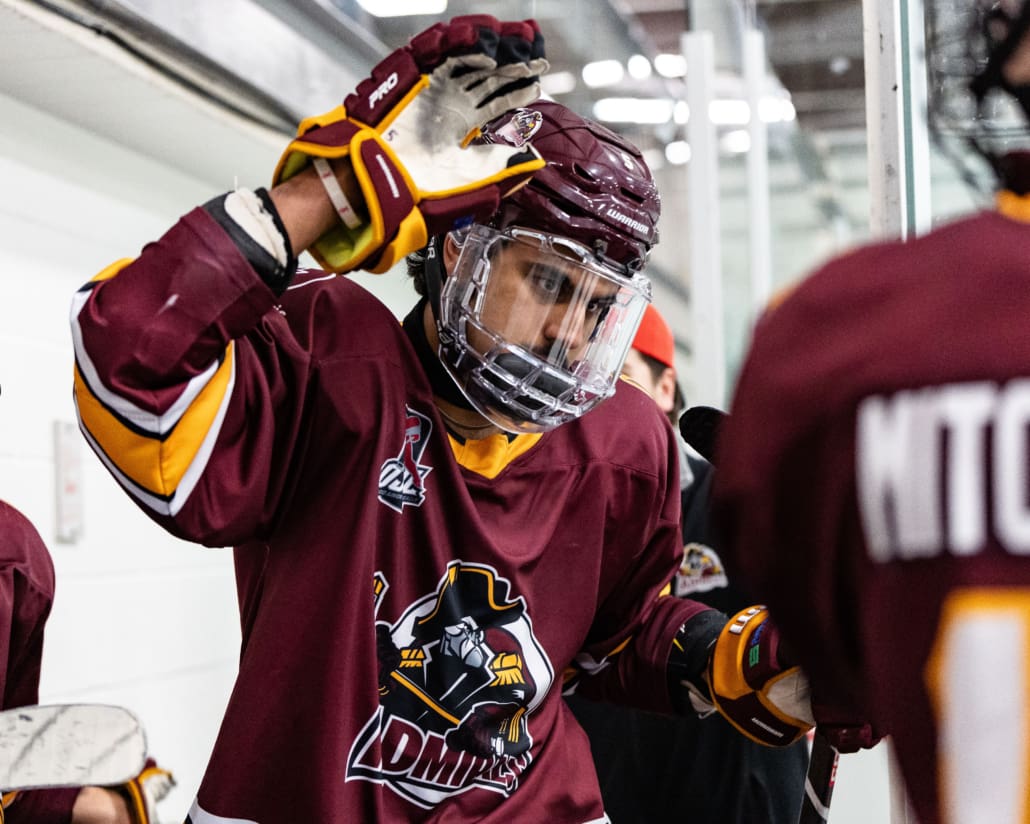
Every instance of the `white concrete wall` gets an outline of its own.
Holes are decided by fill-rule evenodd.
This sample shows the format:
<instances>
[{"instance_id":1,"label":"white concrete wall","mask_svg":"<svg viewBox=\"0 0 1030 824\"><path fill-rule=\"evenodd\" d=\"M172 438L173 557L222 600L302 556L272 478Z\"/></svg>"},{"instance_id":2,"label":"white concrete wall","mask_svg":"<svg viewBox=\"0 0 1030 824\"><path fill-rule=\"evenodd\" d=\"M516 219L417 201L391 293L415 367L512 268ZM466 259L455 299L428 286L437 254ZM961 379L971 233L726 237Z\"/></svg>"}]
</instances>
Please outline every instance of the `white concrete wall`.
<instances>
[{"instance_id":1,"label":"white concrete wall","mask_svg":"<svg viewBox=\"0 0 1030 824\"><path fill-rule=\"evenodd\" d=\"M85 532L76 544L56 540L53 424L75 421L70 389L72 357L67 319L71 293L101 267L117 258L137 254L141 244L167 227L178 214L211 194L210 187L149 159L134 154L6 97L0 99L0 495L30 517L51 549L57 573L57 596L47 631L41 687L41 702L95 701L125 705L142 717L153 754L176 774L179 784L161 811L167 821L181 822L195 791L235 675L239 634L230 552L189 546L168 536L133 506L79 438Z\"/></svg>"}]
</instances>

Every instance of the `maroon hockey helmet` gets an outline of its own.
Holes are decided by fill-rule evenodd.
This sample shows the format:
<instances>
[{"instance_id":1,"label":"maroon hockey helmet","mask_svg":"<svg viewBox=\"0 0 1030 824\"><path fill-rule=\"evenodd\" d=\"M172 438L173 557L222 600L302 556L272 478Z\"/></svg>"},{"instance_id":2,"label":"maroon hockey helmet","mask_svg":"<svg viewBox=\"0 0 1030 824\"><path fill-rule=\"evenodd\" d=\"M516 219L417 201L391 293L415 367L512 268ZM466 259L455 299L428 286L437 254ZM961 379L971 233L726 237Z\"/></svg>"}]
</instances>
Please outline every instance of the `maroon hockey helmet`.
<instances>
[{"instance_id":1,"label":"maroon hockey helmet","mask_svg":"<svg viewBox=\"0 0 1030 824\"><path fill-rule=\"evenodd\" d=\"M594 249L600 258L635 272L642 269L652 247L658 242L657 225L660 213L660 198L652 175L638 148L604 126L584 118L560 104L543 100L498 119L484 130L484 139L494 142L530 141L548 163L522 188L504 201L490 224L501 229L517 225L568 237Z\"/></svg>"},{"instance_id":2,"label":"maroon hockey helmet","mask_svg":"<svg viewBox=\"0 0 1030 824\"><path fill-rule=\"evenodd\" d=\"M437 253L427 256L427 287L432 301L432 279L440 280L439 299L434 303L442 364L471 406L494 424L510 432L542 432L579 417L613 394L628 349L650 298L650 282L641 272L656 238L660 203L654 179L638 149L616 134L556 103L540 101L499 118L483 130L483 140L517 146L530 141L547 163L529 182L508 197L489 221L455 230L449 237L460 252L444 279L431 264ZM518 274L520 288L512 287L511 272Z\"/></svg>"}]
</instances>

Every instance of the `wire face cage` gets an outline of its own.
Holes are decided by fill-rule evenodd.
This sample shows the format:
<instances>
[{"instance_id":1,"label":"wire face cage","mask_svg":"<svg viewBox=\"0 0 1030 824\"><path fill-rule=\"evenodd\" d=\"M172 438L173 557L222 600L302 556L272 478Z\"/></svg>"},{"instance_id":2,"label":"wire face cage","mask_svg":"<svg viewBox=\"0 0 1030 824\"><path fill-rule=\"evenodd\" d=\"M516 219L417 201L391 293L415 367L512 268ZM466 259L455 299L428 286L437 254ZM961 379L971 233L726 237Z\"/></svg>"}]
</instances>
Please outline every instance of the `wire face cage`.
<instances>
[{"instance_id":1,"label":"wire face cage","mask_svg":"<svg viewBox=\"0 0 1030 824\"><path fill-rule=\"evenodd\" d=\"M1022 107L988 70L991 53L1003 42L1012 21L1004 15L1003 4L972 0L930 0L926 7L926 59L928 102L928 123L932 137L943 154L955 164L961 177L975 189L982 191L994 189L998 157L1013 149L1030 147L1030 130Z\"/></svg>"}]
</instances>

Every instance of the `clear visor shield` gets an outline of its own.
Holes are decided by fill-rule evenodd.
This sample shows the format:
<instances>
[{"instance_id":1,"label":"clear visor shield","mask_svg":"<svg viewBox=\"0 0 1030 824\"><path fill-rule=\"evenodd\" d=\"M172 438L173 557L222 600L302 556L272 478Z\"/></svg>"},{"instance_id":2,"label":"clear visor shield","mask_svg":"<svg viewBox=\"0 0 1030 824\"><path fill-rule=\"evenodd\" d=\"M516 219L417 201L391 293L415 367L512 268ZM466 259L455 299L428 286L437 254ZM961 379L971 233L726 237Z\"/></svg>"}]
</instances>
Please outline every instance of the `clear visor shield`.
<instances>
[{"instance_id":1,"label":"clear visor shield","mask_svg":"<svg viewBox=\"0 0 1030 824\"><path fill-rule=\"evenodd\" d=\"M580 416L611 395L650 296L650 282L640 274L627 276L598 261L589 249L571 240L517 227L501 231L477 224L450 237L461 246L458 260L446 278L442 292L440 319L441 354L444 365L478 411L501 428L514 432L540 432Z\"/></svg>"}]
</instances>

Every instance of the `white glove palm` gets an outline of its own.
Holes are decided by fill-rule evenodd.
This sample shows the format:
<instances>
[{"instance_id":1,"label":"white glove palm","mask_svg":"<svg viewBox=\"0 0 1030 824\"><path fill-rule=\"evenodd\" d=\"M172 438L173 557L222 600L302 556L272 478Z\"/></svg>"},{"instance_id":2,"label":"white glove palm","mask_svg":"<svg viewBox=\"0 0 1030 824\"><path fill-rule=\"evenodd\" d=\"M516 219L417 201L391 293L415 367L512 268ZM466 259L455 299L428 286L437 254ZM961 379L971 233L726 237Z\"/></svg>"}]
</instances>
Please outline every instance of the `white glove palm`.
<instances>
[{"instance_id":1,"label":"white glove palm","mask_svg":"<svg viewBox=\"0 0 1030 824\"><path fill-rule=\"evenodd\" d=\"M547 68L540 33L534 22L503 23L486 15L475 15L435 25L383 60L345 101L343 106L303 122L276 169L274 183L299 173L314 157L350 159L369 214L368 224L336 226L314 244L310 252L329 271L346 271L360 267L381 273L406 254L423 246L429 237L492 214L502 199L545 164L530 146L471 144L482 126L504 112L528 104L539 96L538 75Z\"/></svg>"}]
</instances>

